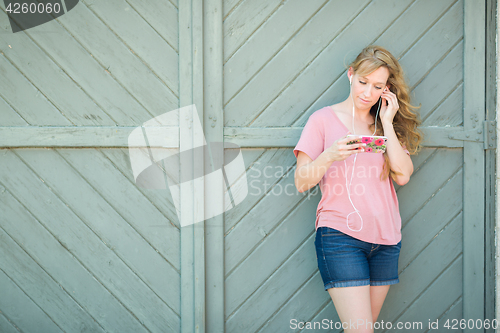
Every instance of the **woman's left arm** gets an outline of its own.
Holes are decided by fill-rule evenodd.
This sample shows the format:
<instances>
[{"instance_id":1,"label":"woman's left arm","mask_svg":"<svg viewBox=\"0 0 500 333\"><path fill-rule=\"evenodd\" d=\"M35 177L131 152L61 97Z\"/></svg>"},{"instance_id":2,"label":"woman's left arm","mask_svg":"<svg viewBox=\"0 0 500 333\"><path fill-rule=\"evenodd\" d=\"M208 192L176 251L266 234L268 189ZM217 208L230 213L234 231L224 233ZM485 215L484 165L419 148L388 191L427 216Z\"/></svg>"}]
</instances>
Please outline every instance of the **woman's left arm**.
<instances>
[{"instance_id":1,"label":"woman's left arm","mask_svg":"<svg viewBox=\"0 0 500 333\"><path fill-rule=\"evenodd\" d=\"M406 184L409 180L413 172L413 164L411 159L409 155L404 151L394 130L392 122L391 123L383 122L384 134L388 139L387 141L385 154L387 154L389 159L390 164L390 168L395 171L402 173L402 175L396 175L395 178L396 183L401 186Z\"/></svg>"},{"instance_id":2,"label":"woman's left arm","mask_svg":"<svg viewBox=\"0 0 500 333\"><path fill-rule=\"evenodd\" d=\"M380 110L380 116L384 130L384 135L388 138L386 146L386 154L388 154L390 164L390 168L394 171L402 173L402 175L396 175L395 180L397 184L401 186L406 184L409 180L413 172L413 164L409 155L404 151L394 130L393 121L395 115L399 108L399 107L396 95L388 89L385 89L381 97L387 101L383 104Z\"/></svg>"}]
</instances>

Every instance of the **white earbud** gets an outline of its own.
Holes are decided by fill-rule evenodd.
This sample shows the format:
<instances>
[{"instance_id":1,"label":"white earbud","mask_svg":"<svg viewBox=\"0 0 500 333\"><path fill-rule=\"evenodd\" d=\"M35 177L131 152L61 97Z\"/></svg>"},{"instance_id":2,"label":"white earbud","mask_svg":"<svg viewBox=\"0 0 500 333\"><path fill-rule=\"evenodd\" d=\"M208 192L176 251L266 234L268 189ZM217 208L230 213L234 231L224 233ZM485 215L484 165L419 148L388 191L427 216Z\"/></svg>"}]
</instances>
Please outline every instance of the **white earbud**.
<instances>
[{"instance_id":1,"label":"white earbud","mask_svg":"<svg viewBox=\"0 0 500 333\"><path fill-rule=\"evenodd\" d=\"M363 227L363 219L361 215L359 210L355 207L353 202L351 198L351 191L350 191L352 183L354 172L357 157L359 153L356 153L353 162L351 176L348 184L347 169L347 164L345 158L344 161L346 177L346 188L349 200L354 210L353 212L349 213L346 217L346 224L349 230L356 232L359 232ZM352 229L349 224L349 215L356 213L359 217L361 222L361 226L358 230ZM352 119L353 133L351 133L355 135L355 131L354 120L355 113L354 100L352 94L351 96L353 103ZM381 99L380 99L375 119L377 119L379 112L381 103ZM375 135L377 128L377 123L375 120L375 130L372 135L373 136ZM351 86L352 84L352 75L349 79Z\"/></svg>"}]
</instances>

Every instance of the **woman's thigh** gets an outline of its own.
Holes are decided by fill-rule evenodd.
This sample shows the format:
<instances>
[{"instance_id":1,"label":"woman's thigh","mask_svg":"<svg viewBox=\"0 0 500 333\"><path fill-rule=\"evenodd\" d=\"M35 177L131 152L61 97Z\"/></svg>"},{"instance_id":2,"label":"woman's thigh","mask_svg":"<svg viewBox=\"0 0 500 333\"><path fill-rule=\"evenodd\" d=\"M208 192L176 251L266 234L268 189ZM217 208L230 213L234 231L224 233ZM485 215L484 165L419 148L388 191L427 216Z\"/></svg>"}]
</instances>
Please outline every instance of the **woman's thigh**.
<instances>
[{"instance_id":1,"label":"woman's thigh","mask_svg":"<svg viewBox=\"0 0 500 333\"><path fill-rule=\"evenodd\" d=\"M374 332L373 327L373 314L370 303L370 291L372 287L368 285L343 288L330 288L328 291L331 297L345 333L364 332Z\"/></svg>"}]
</instances>

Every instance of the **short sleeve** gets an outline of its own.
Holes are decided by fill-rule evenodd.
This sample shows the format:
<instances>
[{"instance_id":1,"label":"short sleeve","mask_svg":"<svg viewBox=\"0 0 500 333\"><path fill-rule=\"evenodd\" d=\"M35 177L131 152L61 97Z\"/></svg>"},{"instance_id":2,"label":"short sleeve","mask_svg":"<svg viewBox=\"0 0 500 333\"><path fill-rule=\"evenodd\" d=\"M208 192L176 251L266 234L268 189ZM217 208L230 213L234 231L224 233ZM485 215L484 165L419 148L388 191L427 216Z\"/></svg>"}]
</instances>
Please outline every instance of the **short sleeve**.
<instances>
[{"instance_id":1,"label":"short sleeve","mask_svg":"<svg viewBox=\"0 0 500 333\"><path fill-rule=\"evenodd\" d=\"M298 156L298 152L302 151L308 155L313 161L324 151L324 123L321 119L321 114L315 111L309 118L306 124L303 129L299 140L296 146L293 151L296 158Z\"/></svg>"}]
</instances>

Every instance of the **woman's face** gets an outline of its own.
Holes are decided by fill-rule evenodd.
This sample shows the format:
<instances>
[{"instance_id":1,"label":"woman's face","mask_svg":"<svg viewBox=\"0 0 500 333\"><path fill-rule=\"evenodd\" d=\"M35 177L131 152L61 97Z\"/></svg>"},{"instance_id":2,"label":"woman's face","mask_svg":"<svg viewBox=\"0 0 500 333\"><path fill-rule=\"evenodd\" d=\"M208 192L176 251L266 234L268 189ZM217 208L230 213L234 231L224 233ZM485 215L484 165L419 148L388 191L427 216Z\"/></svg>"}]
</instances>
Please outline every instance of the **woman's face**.
<instances>
[{"instance_id":1,"label":"woman's face","mask_svg":"<svg viewBox=\"0 0 500 333\"><path fill-rule=\"evenodd\" d=\"M380 67L370 74L363 76L356 74L352 77L351 92L356 108L361 110L370 109L379 99L383 92L389 77L389 70L385 67ZM349 74L352 75L352 68L349 69Z\"/></svg>"}]
</instances>

